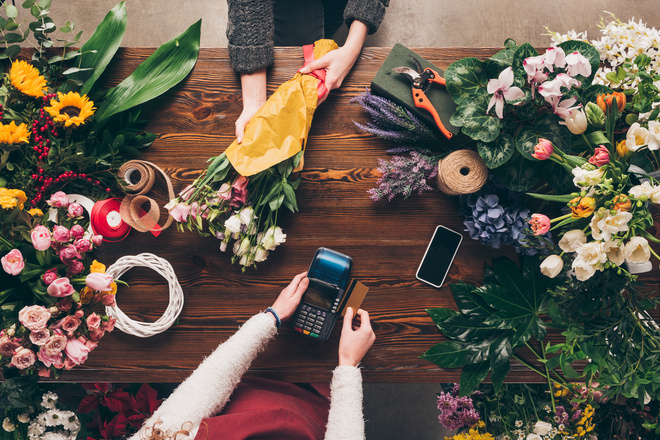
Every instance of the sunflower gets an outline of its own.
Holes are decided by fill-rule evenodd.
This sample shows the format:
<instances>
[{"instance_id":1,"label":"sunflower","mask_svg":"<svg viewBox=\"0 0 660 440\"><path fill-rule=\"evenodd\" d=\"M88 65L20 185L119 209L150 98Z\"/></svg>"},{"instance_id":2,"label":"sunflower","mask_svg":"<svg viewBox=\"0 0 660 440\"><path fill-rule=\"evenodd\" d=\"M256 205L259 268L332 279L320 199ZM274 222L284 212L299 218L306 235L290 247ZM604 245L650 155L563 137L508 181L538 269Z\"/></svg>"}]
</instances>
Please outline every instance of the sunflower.
<instances>
[{"instance_id":1,"label":"sunflower","mask_svg":"<svg viewBox=\"0 0 660 440\"><path fill-rule=\"evenodd\" d=\"M43 97L44 95L43 89L47 87L47 81L39 72L36 68L25 61L17 60L12 65L10 72L10 81L13 87L25 94L37 98Z\"/></svg>"},{"instance_id":2,"label":"sunflower","mask_svg":"<svg viewBox=\"0 0 660 440\"><path fill-rule=\"evenodd\" d=\"M30 134L26 124L22 123L17 126L14 121L12 121L7 125L0 123L0 144L9 144L28 143Z\"/></svg>"},{"instance_id":3,"label":"sunflower","mask_svg":"<svg viewBox=\"0 0 660 440\"><path fill-rule=\"evenodd\" d=\"M64 123L65 128L75 124L77 126L85 123L94 113L96 109L93 102L85 95L82 96L74 92L70 92L66 94L58 93L58 98L50 101L51 106L43 108L54 118L54 121Z\"/></svg>"}]
</instances>

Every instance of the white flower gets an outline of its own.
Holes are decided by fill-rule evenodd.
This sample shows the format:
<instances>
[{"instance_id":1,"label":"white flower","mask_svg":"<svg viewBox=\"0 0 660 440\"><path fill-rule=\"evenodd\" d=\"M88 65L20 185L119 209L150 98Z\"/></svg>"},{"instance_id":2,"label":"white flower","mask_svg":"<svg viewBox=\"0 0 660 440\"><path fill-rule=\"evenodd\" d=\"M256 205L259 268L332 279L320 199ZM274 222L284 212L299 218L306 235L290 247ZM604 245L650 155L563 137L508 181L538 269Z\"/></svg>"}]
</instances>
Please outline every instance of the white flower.
<instances>
[{"instance_id":1,"label":"white flower","mask_svg":"<svg viewBox=\"0 0 660 440\"><path fill-rule=\"evenodd\" d=\"M520 420L516 420L515 422L515 426L517 427L521 427L523 426L523 422Z\"/></svg>"},{"instance_id":2,"label":"white flower","mask_svg":"<svg viewBox=\"0 0 660 440\"><path fill-rule=\"evenodd\" d=\"M543 408L543 410L549 413L552 412L551 407L549 405L545 405Z\"/></svg>"},{"instance_id":3,"label":"white flower","mask_svg":"<svg viewBox=\"0 0 660 440\"><path fill-rule=\"evenodd\" d=\"M239 216L241 223L245 225L249 225L256 217L254 215L254 210L253 208L248 206L244 206L239 212Z\"/></svg>"},{"instance_id":4,"label":"white flower","mask_svg":"<svg viewBox=\"0 0 660 440\"><path fill-rule=\"evenodd\" d=\"M25 424L30 422L30 416L26 413L22 413L24 414L20 414L17 418L18 422Z\"/></svg>"},{"instance_id":5,"label":"white flower","mask_svg":"<svg viewBox=\"0 0 660 440\"><path fill-rule=\"evenodd\" d=\"M242 223L241 219L238 215L234 214L225 221L224 224L226 230L233 234L234 233L238 233L241 231L241 227ZM226 235L230 235L226 232L225 233Z\"/></svg>"},{"instance_id":6,"label":"white flower","mask_svg":"<svg viewBox=\"0 0 660 440\"><path fill-rule=\"evenodd\" d=\"M79 430L81 425L75 413L71 411L62 411L61 415L62 417L62 425L66 430L77 433Z\"/></svg>"},{"instance_id":7,"label":"white flower","mask_svg":"<svg viewBox=\"0 0 660 440\"><path fill-rule=\"evenodd\" d=\"M660 122L654 120L648 122L648 130L651 137L648 146L649 150L656 150L660 149Z\"/></svg>"},{"instance_id":8,"label":"white flower","mask_svg":"<svg viewBox=\"0 0 660 440\"><path fill-rule=\"evenodd\" d=\"M579 246L586 243L587 239L586 235L582 230L578 229L567 231L559 242L559 247L565 252L575 252Z\"/></svg>"},{"instance_id":9,"label":"white flower","mask_svg":"<svg viewBox=\"0 0 660 440\"><path fill-rule=\"evenodd\" d=\"M547 435L551 430L552 429L552 425L550 423L542 421L537 421L534 426L533 430L534 434L537 434L543 436Z\"/></svg>"},{"instance_id":10,"label":"white flower","mask_svg":"<svg viewBox=\"0 0 660 440\"><path fill-rule=\"evenodd\" d=\"M487 114L494 105L497 116L501 119L503 118L503 108L505 100L508 101L514 101L523 97L524 97L524 93L519 87L513 86L514 80L514 76L512 67L508 67L499 74L498 79L490 79L487 85L487 90L489 94L493 94L487 108Z\"/></svg>"},{"instance_id":11,"label":"white flower","mask_svg":"<svg viewBox=\"0 0 660 440\"><path fill-rule=\"evenodd\" d=\"M624 253L621 247L612 241L608 241L603 244L603 250L609 261L618 266L620 266L624 263L625 259Z\"/></svg>"},{"instance_id":12,"label":"white flower","mask_svg":"<svg viewBox=\"0 0 660 440\"><path fill-rule=\"evenodd\" d=\"M55 432L47 432L42 436L42 440L67 440L70 438L69 437L62 434L63 433Z\"/></svg>"},{"instance_id":13,"label":"white flower","mask_svg":"<svg viewBox=\"0 0 660 440\"><path fill-rule=\"evenodd\" d=\"M248 254L249 255L243 255L240 260L239 264L245 267L247 267L251 266L254 262L255 261L253 256Z\"/></svg>"},{"instance_id":14,"label":"white flower","mask_svg":"<svg viewBox=\"0 0 660 440\"><path fill-rule=\"evenodd\" d=\"M256 262L261 262L266 260L268 255L268 251L264 248L261 246L259 246L256 251L255 253L254 260Z\"/></svg>"},{"instance_id":15,"label":"white flower","mask_svg":"<svg viewBox=\"0 0 660 440\"><path fill-rule=\"evenodd\" d=\"M241 241L236 241L233 248L233 253L237 256L241 256L245 255L250 248L251 243L250 242L250 238L246 237Z\"/></svg>"},{"instance_id":16,"label":"white flower","mask_svg":"<svg viewBox=\"0 0 660 440\"><path fill-rule=\"evenodd\" d=\"M550 255L544 259L540 266L541 273L546 276L550 278L554 278L562 272L563 266L563 261L561 257L557 255Z\"/></svg>"},{"instance_id":17,"label":"white flower","mask_svg":"<svg viewBox=\"0 0 660 440\"><path fill-rule=\"evenodd\" d=\"M34 420L28 427L28 435L31 440L34 439L39 439L41 435L45 432L45 428L46 429L44 425L39 423L38 420Z\"/></svg>"},{"instance_id":18,"label":"white flower","mask_svg":"<svg viewBox=\"0 0 660 440\"><path fill-rule=\"evenodd\" d=\"M609 211L601 219L597 215L593 215L590 225L592 232L592 237L597 240L602 240L606 241L610 240L611 236L620 232L624 232L628 230L628 222L632 219L633 215L629 212L625 211L616 211L616 215L611 215Z\"/></svg>"},{"instance_id":19,"label":"white flower","mask_svg":"<svg viewBox=\"0 0 660 440\"><path fill-rule=\"evenodd\" d=\"M581 258L578 257L573 260L572 267L574 273L576 277L579 281L586 281L594 275L596 270L595 270L594 266L588 263Z\"/></svg>"},{"instance_id":20,"label":"white flower","mask_svg":"<svg viewBox=\"0 0 660 440\"><path fill-rule=\"evenodd\" d=\"M46 392L46 393L42 395L42 401L41 406L47 409L53 409L58 400L58 395L52 392Z\"/></svg>"},{"instance_id":21,"label":"white flower","mask_svg":"<svg viewBox=\"0 0 660 440\"><path fill-rule=\"evenodd\" d=\"M601 183L604 172L604 168L598 168L594 170L590 170L579 167L572 168L572 173L574 176L573 182L576 187L588 187L593 185L597 185Z\"/></svg>"},{"instance_id":22,"label":"white flower","mask_svg":"<svg viewBox=\"0 0 660 440\"><path fill-rule=\"evenodd\" d=\"M15 430L15 426L7 416L3 421L2 426L5 432L12 432Z\"/></svg>"},{"instance_id":23,"label":"white flower","mask_svg":"<svg viewBox=\"0 0 660 440\"><path fill-rule=\"evenodd\" d=\"M527 435L526 440L543 440L540 436L534 433Z\"/></svg>"},{"instance_id":24,"label":"white flower","mask_svg":"<svg viewBox=\"0 0 660 440\"><path fill-rule=\"evenodd\" d=\"M596 268L600 268L600 266L608 260L603 250L603 243L600 241L593 241L582 245L577 249L577 258L581 258L586 263L596 267Z\"/></svg>"},{"instance_id":25,"label":"white flower","mask_svg":"<svg viewBox=\"0 0 660 440\"><path fill-rule=\"evenodd\" d=\"M564 123L572 134L579 135L585 132L588 125L586 115L582 109L570 111L569 116L564 119Z\"/></svg>"},{"instance_id":26,"label":"white flower","mask_svg":"<svg viewBox=\"0 0 660 440\"><path fill-rule=\"evenodd\" d=\"M272 226L263 234L263 242L260 244L267 250L274 250L278 246L286 241L287 235L283 233L282 229L279 227Z\"/></svg>"},{"instance_id":27,"label":"white flower","mask_svg":"<svg viewBox=\"0 0 660 440\"><path fill-rule=\"evenodd\" d=\"M624 248L624 253L626 261L630 263L635 263L639 264L648 262L650 258L650 250L648 242L645 238L636 236L631 238Z\"/></svg>"},{"instance_id":28,"label":"white flower","mask_svg":"<svg viewBox=\"0 0 660 440\"><path fill-rule=\"evenodd\" d=\"M641 127L639 123L636 122L632 124L627 133L626 140L626 147L631 151L636 151L643 146L648 145L651 140L651 133L645 128Z\"/></svg>"},{"instance_id":29,"label":"white flower","mask_svg":"<svg viewBox=\"0 0 660 440\"><path fill-rule=\"evenodd\" d=\"M222 241L220 245L220 250L221 252L225 252L227 248L228 243L224 241Z\"/></svg>"},{"instance_id":30,"label":"white flower","mask_svg":"<svg viewBox=\"0 0 660 440\"><path fill-rule=\"evenodd\" d=\"M649 181L645 181L640 185L635 186L630 189L629 194L630 195L638 199L644 196L651 201L656 204L660 204L660 187L652 185Z\"/></svg>"}]
</instances>

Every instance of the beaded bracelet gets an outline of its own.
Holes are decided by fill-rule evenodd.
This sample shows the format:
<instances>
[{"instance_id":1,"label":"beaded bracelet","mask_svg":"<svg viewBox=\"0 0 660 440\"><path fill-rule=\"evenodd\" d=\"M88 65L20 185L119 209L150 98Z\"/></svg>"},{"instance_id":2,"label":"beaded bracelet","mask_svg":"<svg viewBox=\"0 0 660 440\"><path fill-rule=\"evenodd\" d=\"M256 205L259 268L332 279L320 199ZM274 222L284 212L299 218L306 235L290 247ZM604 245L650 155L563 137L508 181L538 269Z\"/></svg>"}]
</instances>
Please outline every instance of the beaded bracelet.
<instances>
[{"instance_id":1,"label":"beaded bracelet","mask_svg":"<svg viewBox=\"0 0 660 440\"><path fill-rule=\"evenodd\" d=\"M281 325L281 321L278 315L275 310L271 307L269 307L263 312L266 313L270 313L275 317L276 323L276 328L278 328L279 329Z\"/></svg>"}]
</instances>

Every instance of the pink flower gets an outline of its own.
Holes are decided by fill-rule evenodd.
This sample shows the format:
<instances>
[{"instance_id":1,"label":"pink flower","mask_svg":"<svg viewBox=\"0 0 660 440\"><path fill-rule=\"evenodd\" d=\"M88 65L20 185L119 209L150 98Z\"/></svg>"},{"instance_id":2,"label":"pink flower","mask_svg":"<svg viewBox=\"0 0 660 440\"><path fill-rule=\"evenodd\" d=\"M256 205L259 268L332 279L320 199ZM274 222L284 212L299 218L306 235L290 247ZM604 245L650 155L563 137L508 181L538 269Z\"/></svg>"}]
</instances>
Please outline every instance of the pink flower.
<instances>
[{"instance_id":1,"label":"pink flower","mask_svg":"<svg viewBox=\"0 0 660 440\"><path fill-rule=\"evenodd\" d=\"M79 253L74 245L69 245L61 248L59 252L59 256L62 261L65 262L72 260L76 258L80 258L80 254Z\"/></svg>"},{"instance_id":2,"label":"pink flower","mask_svg":"<svg viewBox=\"0 0 660 440\"><path fill-rule=\"evenodd\" d=\"M77 310L74 315L74 316L78 318L82 318L84 315L84 311L82 310Z\"/></svg>"},{"instance_id":3,"label":"pink flower","mask_svg":"<svg viewBox=\"0 0 660 440\"><path fill-rule=\"evenodd\" d=\"M532 156L539 160L546 160L552 155L554 151L554 147L551 141L543 138L539 138L539 142L535 145L534 150L535 150Z\"/></svg>"},{"instance_id":4,"label":"pink flower","mask_svg":"<svg viewBox=\"0 0 660 440\"><path fill-rule=\"evenodd\" d=\"M13 356L11 360L11 364L15 367L20 370L24 370L28 368L33 365L36 360L36 354L31 350L20 346Z\"/></svg>"},{"instance_id":5,"label":"pink flower","mask_svg":"<svg viewBox=\"0 0 660 440\"><path fill-rule=\"evenodd\" d=\"M19 275L22 271L25 265L23 255L18 249L14 249L0 259L3 269L7 273L11 275Z\"/></svg>"},{"instance_id":6,"label":"pink flower","mask_svg":"<svg viewBox=\"0 0 660 440\"><path fill-rule=\"evenodd\" d=\"M7 336L2 336L0 339L0 353L3 357L7 357L11 356L18 345L13 339Z\"/></svg>"},{"instance_id":7,"label":"pink flower","mask_svg":"<svg viewBox=\"0 0 660 440\"><path fill-rule=\"evenodd\" d=\"M249 182L247 178L243 176L239 176L239 178L234 182L232 186L233 190L232 200L230 205L235 207L244 205L246 202L248 197L248 193L247 186Z\"/></svg>"},{"instance_id":8,"label":"pink flower","mask_svg":"<svg viewBox=\"0 0 660 440\"><path fill-rule=\"evenodd\" d=\"M497 116L501 119L503 118L503 108L505 100L512 101L522 98L524 96L524 92L518 87L512 86L514 81L514 76L512 68L508 67L499 74L498 79L490 79L487 86L488 93L493 95L488 105L487 114L494 105Z\"/></svg>"},{"instance_id":9,"label":"pink flower","mask_svg":"<svg viewBox=\"0 0 660 440\"><path fill-rule=\"evenodd\" d=\"M64 351L65 351L67 358L77 365L84 363L87 359L90 349L83 343L77 339L71 338L68 340ZM65 368L67 367L67 363L65 359Z\"/></svg>"},{"instance_id":10,"label":"pink flower","mask_svg":"<svg viewBox=\"0 0 660 440\"><path fill-rule=\"evenodd\" d=\"M32 331L29 336L30 341L35 345L41 346L45 344L49 340L50 336L50 331L47 329L40 329L42 330Z\"/></svg>"},{"instance_id":11,"label":"pink flower","mask_svg":"<svg viewBox=\"0 0 660 440\"><path fill-rule=\"evenodd\" d=\"M38 375L41 377L45 377L46 378L50 377L50 371L48 368L44 367L40 367L38 371ZM38 353L37 356L38 358Z\"/></svg>"},{"instance_id":12,"label":"pink flower","mask_svg":"<svg viewBox=\"0 0 660 440\"><path fill-rule=\"evenodd\" d=\"M31 240L34 248L38 251L44 251L49 249L51 245L51 236L50 232L47 227L41 225L37 225L31 233Z\"/></svg>"},{"instance_id":13,"label":"pink flower","mask_svg":"<svg viewBox=\"0 0 660 440\"><path fill-rule=\"evenodd\" d=\"M71 299L72 298L68 297L61 300L56 303L56 307L61 311L67 311L71 309L72 305Z\"/></svg>"},{"instance_id":14,"label":"pink flower","mask_svg":"<svg viewBox=\"0 0 660 440\"><path fill-rule=\"evenodd\" d=\"M592 69L588 59L576 51L566 56L565 62L568 66L566 70L569 76L573 77L579 75L586 77L590 77Z\"/></svg>"},{"instance_id":15,"label":"pink flower","mask_svg":"<svg viewBox=\"0 0 660 440\"><path fill-rule=\"evenodd\" d=\"M236 191L246 191L248 183L249 183L249 179L243 176L239 176L236 180L232 185L232 188Z\"/></svg>"},{"instance_id":16,"label":"pink flower","mask_svg":"<svg viewBox=\"0 0 660 440\"><path fill-rule=\"evenodd\" d=\"M92 341L91 339L89 340L84 341L85 346L91 351L95 349L97 347L98 343L98 341Z\"/></svg>"},{"instance_id":17,"label":"pink flower","mask_svg":"<svg viewBox=\"0 0 660 440\"><path fill-rule=\"evenodd\" d=\"M52 365L62 365L62 355L61 351L52 354L48 354L43 346L37 353L37 358L43 363L45 367L49 367ZM66 342L66 337L65 340Z\"/></svg>"},{"instance_id":18,"label":"pink flower","mask_svg":"<svg viewBox=\"0 0 660 440\"><path fill-rule=\"evenodd\" d=\"M90 332L90 339L93 341L98 341L104 336L105 332L103 329L99 328L97 329L91 329Z\"/></svg>"},{"instance_id":19,"label":"pink flower","mask_svg":"<svg viewBox=\"0 0 660 440\"><path fill-rule=\"evenodd\" d=\"M180 222L185 222L190 214L191 207L184 203L179 203L170 211L170 215L174 218L175 221Z\"/></svg>"},{"instance_id":20,"label":"pink flower","mask_svg":"<svg viewBox=\"0 0 660 440\"><path fill-rule=\"evenodd\" d=\"M104 331L111 332L114 330L115 324L116 322L116 318L110 316L107 322L104 321L101 325L101 327Z\"/></svg>"},{"instance_id":21,"label":"pink flower","mask_svg":"<svg viewBox=\"0 0 660 440\"><path fill-rule=\"evenodd\" d=\"M87 317L86 322L87 326L90 330L92 329L96 329L100 328L101 320L100 316L95 313L92 313Z\"/></svg>"},{"instance_id":22,"label":"pink flower","mask_svg":"<svg viewBox=\"0 0 660 440\"><path fill-rule=\"evenodd\" d=\"M65 347L67 343L67 338L57 329L51 336L47 342L43 345L41 350L48 356L54 356L61 352Z\"/></svg>"},{"instance_id":23,"label":"pink flower","mask_svg":"<svg viewBox=\"0 0 660 440\"><path fill-rule=\"evenodd\" d=\"M75 241L74 244L78 252L83 253L90 251L92 248L92 244L89 239L81 238Z\"/></svg>"},{"instance_id":24,"label":"pink flower","mask_svg":"<svg viewBox=\"0 0 660 440\"><path fill-rule=\"evenodd\" d=\"M50 269L43 274L42 278L46 285L50 285L54 280L58 278L57 272L55 268L51 269Z\"/></svg>"},{"instance_id":25,"label":"pink flower","mask_svg":"<svg viewBox=\"0 0 660 440\"><path fill-rule=\"evenodd\" d=\"M105 306L112 307L116 306L116 304L115 295L109 294L107 294L102 297L102 302Z\"/></svg>"},{"instance_id":26,"label":"pink flower","mask_svg":"<svg viewBox=\"0 0 660 440\"><path fill-rule=\"evenodd\" d=\"M58 191L51 196L47 203L51 206L55 208L67 208L69 204L69 200L67 195L63 191Z\"/></svg>"},{"instance_id":27,"label":"pink flower","mask_svg":"<svg viewBox=\"0 0 660 440\"><path fill-rule=\"evenodd\" d=\"M76 224L71 227L70 231L72 238L76 239L79 238L83 237L85 230L81 225Z\"/></svg>"},{"instance_id":28,"label":"pink flower","mask_svg":"<svg viewBox=\"0 0 660 440\"><path fill-rule=\"evenodd\" d=\"M589 159L589 163L590 163L598 167L608 164L610 161L610 157L608 149L605 146L601 145L596 147L594 155Z\"/></svg>"},{"instance_id":29,"label":"pink flower","mask_svg":"<svg viewBox=\"0 0 660 440\"><path fill-rule=\"evenodd\" d=\"M91 238L91 240L94 246L97 247L101 246L101 245L103 241L103 236L101 235L93 235Z\"/></svg>"},{"instance_id":30,"label":"pink flower","mask_svg":"<svg viewBox=\"0 0 660 440\"><path fill-rule=\"evenodd\" d=\"M195 190L195 187L192 185L187 185L179 194L180 198L185 202L186 201L191 197Z\"/></svg>"},{"instance_id":31,"label":"pink flower","mask_svg":"<svg viewBox=\"0 0 660 440\"><path fill-rule=\"evenodd\" d=\"M68 269L69 267L69 271L72 275L76 275L79 274L84 270L84 266L82 262L79 260L74 260L70 262L69 261Z\"/></svg>"},{"instance_id":32,"label":"pink flower","mask_svg":"<svg viewBox=\"0 0 660 440\"><path fill-rule=\"evenodd\" d=\"M564 68L566 65L565 57L565 53L562 48L561 48L554 45L547 49L544 55L545 59L545 64L548 69L553 73L553 66Z\"/></svg>"},{"instance_id":33,"label":"pink flower","mask_svg":"<svg viewBox=\"0 0 660 440\"><path fill-rule=\"evenodd\" d=\"M64 243L68 242L71 238L70 230L63 226L59 225L55 225L53 228L53 239L58 242L60 243Z\"/></svg>"},{"instance_id":34,"label":"pink flower","mask_svg":"<svg viewBox=\"0 0 660 440\"><path fill-rule=\"evenodd\" d=\"M85 282L88 288L94 291L98 291L102 292L111 291L112 289L113 278L109 275L101 273L90 273L86 278Z\"/></svg>"},{"instance_id":35,"label":"pink flower","mask_svg":"<svg viewBox=\"0 0 660 440\"><path fill-rule=\"evenodd\" d=\"M64 297L72 295L75 291L68 278L64 277L55 279L47 288L47 292L50 296L57 297Z\"/></svg>"},{"instance_id":36,"label":"pink flower","mask_svg":"<svg viewBox=\"0 0 660 440\"><path fill-rule=\"evenodd\" d=\"M68 216L69 217L71 218L78 217L82 216L84 211L82 206L80 204L73 202L75 203L70 203L67 210Z\"/></svg>"},{"instance_id":37,"label":"pink flower","mask_svg":"<svg viewBox=\"0 0 660 440\"><path fill-rule=\"evenodd\" d=\"M551 98L551 103L553 110L553 112L561 118L565 120L570 117L574 110L578 110L580 107L580 105L576 106L573 106L577 100L576 98L572 98L561 100L561 102L559 98Z\"/></svg>"},{"instance_id":38,"label":"pink flower","mask_svg":"<svg viewBox=\"0 0 660 440\"><path fill-rule=\"evenodd\" d=\"M548 232L550 228L551 224L550 220L546 215L540 214L533 214L529 223L535 235L542 235Z\"/></svg>"},{"instance_id":39,"label":"pink flower","mask_svg":"<svg viewBox=\"0 0 660 440\"><path fill-rule=\"evenodd\" d=\"M232 187L227 183L223 183L219 189L216 196L222 200L227 201L231 200L232 196Z\"/></svg>"},{"instance_id":40,"label":"pink flower","mask_svg":"<svg viewBox=\"0 0 660 440\"><path fill-rule=\"evenodd\" d=\"M544 97L547 102L552 102L552 98L561 99L562 95L561 87L567 88L569 91L573 85L578 86L582 83L565 74L558 74L553 80L542 83L539 87L539 93Z\"/></svg>"},{"instance_id":41,"label":"pink flower","mask_svg":"<svg viewBox=\"0 0 660 440\"><path fill-rule=\"evenodd\" d=\"M59 325L64 332L71 334L76 330L77 330L81 323L81 320L77 316L73 315L69 315L59 321L56 325Z\"/></svg>"},{"instance_id":42,"label":"pink flower","mask_svg":"<svg viewBox=\"0 0 660 440\"><path fill-rule=\"evenodd\" d=\"M46 328L48 320L51 318L51 314L47 308L37 305L23 307L18 314L18 318L22 325L31 331L38 331Z\"/></svg>"},{"instance_id":43,"label":"pink flower","mask_svg":"<svg viewBox=\"0 0 660 440\"><path fill-rule=\"evenodd\" d=\"M544 72L545 66L545 55L541 55L534 57L529 57L523 60L523 67L527 75L527 81L531 83L539 83L545 81L548 77L547 73Z\"/></svg>"}]
</instances>

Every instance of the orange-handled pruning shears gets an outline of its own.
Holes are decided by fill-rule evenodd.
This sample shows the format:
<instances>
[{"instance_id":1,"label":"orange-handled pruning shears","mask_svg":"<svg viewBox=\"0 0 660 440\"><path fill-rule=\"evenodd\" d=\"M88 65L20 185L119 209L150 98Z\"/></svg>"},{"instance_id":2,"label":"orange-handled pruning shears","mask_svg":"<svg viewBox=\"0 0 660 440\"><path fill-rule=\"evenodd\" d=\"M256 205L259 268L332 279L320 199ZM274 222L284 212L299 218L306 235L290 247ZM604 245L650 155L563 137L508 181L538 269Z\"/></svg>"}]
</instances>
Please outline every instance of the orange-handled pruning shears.
<instances>
[{"instance_id":1,"label":"orange-handled pruning shears","mask_svg":"<svg viewBox=\"0 0 660 440\"><path fill-rule=\"evenodd\" d=\"M416 107L421 108L429 112L433 118L438 128L447 139L451 139L453 135L443 124L435 108L424 92L433 84L446 85L445 79L438 74L437 72L430 68L423 68L417 57L409 56L415 63L417 70L411 68L406 66L396 67L392 69L395 72L404 75L412 84L412 90L413 100Z\"/></svg>"}]
</instances>

